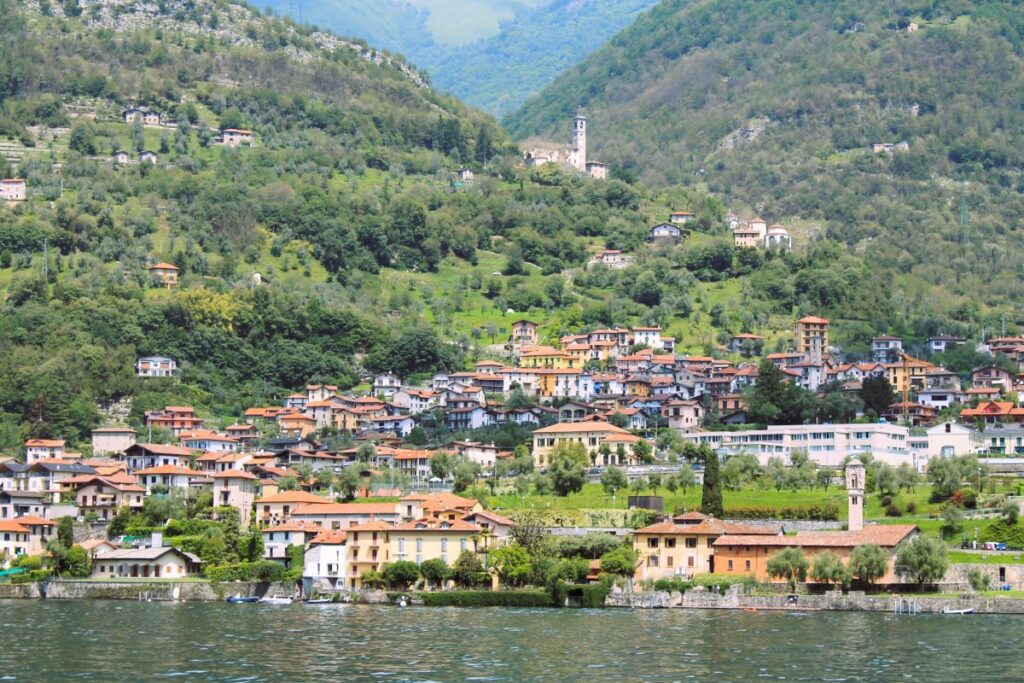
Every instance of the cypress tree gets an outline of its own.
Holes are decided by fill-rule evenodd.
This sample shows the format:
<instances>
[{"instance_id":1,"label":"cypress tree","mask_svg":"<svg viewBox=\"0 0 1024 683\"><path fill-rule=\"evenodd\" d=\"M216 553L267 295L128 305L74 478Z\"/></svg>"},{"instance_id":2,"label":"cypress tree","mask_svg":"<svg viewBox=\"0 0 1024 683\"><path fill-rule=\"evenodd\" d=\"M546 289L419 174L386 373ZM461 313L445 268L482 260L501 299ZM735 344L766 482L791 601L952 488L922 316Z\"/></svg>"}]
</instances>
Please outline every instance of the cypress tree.
<instances>
[{"instance_id":1,"label":"cypress tree","mask_svg":"<svg viewBox=\"0 0 1024 683\"><path fill-rule=\"evenodd\" d=\"M722 493L719 477L719 460L717 455L711 447L705 444L701 447L704 463L704 475L701 508L702 513L720 518L724 515Z\"/></svg>"}]
</instances>

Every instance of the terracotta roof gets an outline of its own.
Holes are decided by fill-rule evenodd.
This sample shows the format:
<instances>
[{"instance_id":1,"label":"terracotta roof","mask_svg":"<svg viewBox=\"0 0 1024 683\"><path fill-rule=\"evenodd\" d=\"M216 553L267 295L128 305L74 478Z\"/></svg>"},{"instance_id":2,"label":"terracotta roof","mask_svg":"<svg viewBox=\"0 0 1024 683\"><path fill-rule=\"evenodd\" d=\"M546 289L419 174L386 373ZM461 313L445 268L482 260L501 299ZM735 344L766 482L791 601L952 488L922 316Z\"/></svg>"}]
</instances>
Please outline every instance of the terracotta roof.
<instances>
[{"instance_id":1,"label":"terracotta roof","mask_svg":"<svg viewBox=\"0 0 1024 683\"><path fill-rule=\"evenodd\" d=\"M257 480L256 476L243 470L230 469L228 470L218 472L208 475L212 478L217 479L240 479Z\"/></svg>"},{"instance_id":2,"label":"terracotta roof","mask_svg":"<svg viewBox=\"0 0 1024 683\"><path fill-rule=\"evenodd\" d=\"M395 525L384 522L375 520L351 526L347 529L348 532L369 531L391 531L395 529Z\"/></svg>"},{"instance_id":3,"label":"terracotta roof","mask_svg":"<svg viewBox=\"0 0 1024 683\"><path fill-rule=\"evenodd\" d=\"M101 427L92 430L92 433L136 433L136 431L129 427Z\"/></svg>"},{"instance_id":4,"label":"terracotta roof","mask_svg":"<svg viewBox=\"0 0 1024 683\"><path fill-rule=\"evenodd\" d=\"M471 518L482 518L507 526L511 526L515 523L513 521L494 512L485 510L474 512L466 516L466 519Z\"/></svg>"},{"instance_id":5,"label":"terracotta roof","mask_svg":"<svg viewBox=\"0 0 1024 683\"><path fill-rule=\"evenodd\" d=\"M308 522L291 521L279 525L263 528L262 533L270 533L278 531L290 531L316 533L320 533L326 531L319 525Z\"/></svg>"},{"instance_id":6,"label":"terracotta roof","mask_svg":"<svg viewBox=\"0 0 1024 683\"><path fill-rule=\"evenodd\" d=\"M422 519L414 521L408 522L394 526L394 531L406 531L429 532L433 531L446 532L479 533L482 529L474 524L461 520L448 521L433 519Z\"/></svg>"},{"instance_id":7,"label":"terracotta roof","mask_svg":"<svg viewBox=\"0 0 1024 683\"><path fill-rule=\"evenodd\" d=\"M317 545L340 545L345 543L347 538L347 533L344 531L323 531L311 540L308 545L310 547Z\"/></svg>"},{"instance_id":8,"label":"terracotta roof","mask_svg":"<svg viewBox=\"0 0 1024 683\"><path fill-rule=\"evenodd\" d=\"M657 523L637 530L635 534L665 534L719 536L725 535L778 536L782 531L781 526L758 526L734 523L710 517L706 517L697 523L679 524L669 521Z\"/></svg>"},{"instance_id":9,"label":"terracotta roof","mask_svg":"<svg viewBox=\"0 0 1024 683\"><path fill-rule=\"evenodd\" d=\"M807 316L797 321L798 323L817 324L829 324L829 320L825 318L813 316Z\"/></svg>"},{"instance_id":10,"label":"terracotta roof","mask_svg":"<svg viewBox=\"0 0 1024 683\"><path fill-rule=\"evenodd\" d=\"M300 420L312 422L315 422L315 419L301 413L292 413L294 414L280 415L278 417L278 421L293 420Z\"/></svg>"},{"instance_id":11,"label":"terracotta roof","mask_svg":"<svg viewBox=\"0 0 1024 683\"><path fill-rule=\"evenodd\" d=\"M26 533L30 533L29 529L21 524L13 520L0 520L0 532Z\"/></svg>"},{"instance_id":12,"label":"terracotta roof","mask_svg":"<svg viewBox=\"0 0 1024 683\"><path fill-rule=\"evenodd\" d=\"M623 435L629 433L628 431L606 422L592 421L587 422L569 423L559 423L536 430L532 433L537 434L552 434L565 433L588 432L598 432Z\"/></svg>"},{"instance_id":13,"label":"terracotta roof","mask_svg":"<svg viewBox=\"0 0 1024 683\"><path fill-rule=\"evenodd\" d=\"M713 542L713 546L763 546L786 547L853 547L869 544L873 544L885 548L894 547L918 530L916 525L887 525L881 524L867 527L860 531L812 532L800 533L795 536L731 535L722 536Z\"/></svg>"},{"instance_id":14,"label":"terracotta roof","mask_svg":"<svg viewBox=\"0 0 1024 683\"><path fill-rule=\"evenodd\" d=\"M180 269L174 265L164 262L160 262L147 267L147 269L151 270L155 269L176 270Z\"/></svg>"},{"instance_id":15,"label":"terracotta roof","mask_svg":"<svg viewBox=\"0 0 1024 683\"><path fill-rule=\"evenodd\" d=\"M28 515L24 516L18 517L13 520L24 525L39 526L56 526L53 521L33 515Z\"/></svg>"},{"instance_id":16,"label":"terracotta roof","mask_svg":"<svg viewBox=\"0 0 1024 683\"><path fill-rule=\"evenodd\" d=\"M292 516L337 515L398 515L398 503L342 503L322 502L324 503L306 504L301 505L292 511Z\"/></svg>"},{"instance_id":17,"label":"terracotta roof","mask_svg":"<svg viewBox=\"0 0 1024 683\"><path fill-rule=\"evenodd\" d=\"M25 442L25 447L44 447L48 448L65 447L65 440L36 439L32 439Z\"/></svg>"},{"instance_id":18,"label":"terracotta roof","mask_svg":"<svg viewBox=\"0 0 1024 683\"><path fill-rule=\"evenodd\" d=\"M284 503L293 504L297 503L301 504L305 503L308 504L330 502L324 498L307 492L299 491L284 491L273 495L262 498L256 501L256 504L265 504Z\"/></svg>"}]
</instances>

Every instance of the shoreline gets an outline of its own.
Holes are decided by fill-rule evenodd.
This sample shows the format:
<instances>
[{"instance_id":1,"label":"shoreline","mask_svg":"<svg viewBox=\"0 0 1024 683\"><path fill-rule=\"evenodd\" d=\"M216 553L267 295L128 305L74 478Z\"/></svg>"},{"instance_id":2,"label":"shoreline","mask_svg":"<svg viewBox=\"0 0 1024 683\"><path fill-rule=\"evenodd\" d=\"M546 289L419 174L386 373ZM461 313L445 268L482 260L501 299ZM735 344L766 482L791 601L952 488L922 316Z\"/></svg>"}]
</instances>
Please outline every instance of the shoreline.
<instances>
[{"instance_id":1,"label":"shoreline","mask_svg":"<svg viewBox=\"0 0 1024 683\"><path fill-rule=\"evenodd\" d=\"M796 602L790 602L789 595L748 595L740 593L740 586L735 586L723 595L696 590L685 593L648 592L644 593L614 593L608 596L603 608L614 609L732 610L746 612L819 612L834 611L888 613L911 615L940 614L946 609L971 610L975 614L1024 615L1024 598L979 596L966 593L955 597L918 595L867 594L857 591L816 594L797 594ZM0 600L106 600L160 602L223 602L230 596L262 597L269 595L294 595L294 584L181 582L140 581L130 582L105 581L101 582L56 580L41 584L0 584ZM395 606L388 595L380 590L358 594L357 599L336 603ZM423 601L410 591L410 604L423 606Z\"/></svg>"}]
</instances>

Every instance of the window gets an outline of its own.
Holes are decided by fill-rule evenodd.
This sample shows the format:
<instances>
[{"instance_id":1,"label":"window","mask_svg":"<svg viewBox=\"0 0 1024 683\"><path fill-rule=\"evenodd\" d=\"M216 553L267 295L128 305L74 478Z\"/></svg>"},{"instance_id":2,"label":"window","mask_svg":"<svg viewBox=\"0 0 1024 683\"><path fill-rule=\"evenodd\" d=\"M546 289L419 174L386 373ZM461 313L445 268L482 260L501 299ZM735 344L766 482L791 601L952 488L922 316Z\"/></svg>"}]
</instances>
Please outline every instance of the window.
<instances>
[{"instance_id":1,"label":"window","mask_svg":"<svg viewBox=\"0 0 1024 683\"><path fill-rule=\"evenodd\" d=\"M461 539L460 540L460 551L464 553L467 549L468 545L467 539L463 538Z\"/></svg>"},{"instance_id":2,"label":"window","mask_svg":"<svg viewBox=\"0 0 1024 683\"><path fill-rule=\"evenodd\" d=\"M751 562L748 558L748 560L745 560L745 568L748 572L751 568Z\"/></svg>"},{"instance_id":3,"label":"window","mask_svg":"<svg viewBox=\"0 0 1024 683\"><path fill-rule=\"evenodd\" d=\"M400 538L399 540L398 538L398 552L400 555L404 555L405 551L405 540L404 538Z\"/></svg>"},{"instance_id":4,"label":"window","mask_svg":"<svg viewBox=\"0 0 1024 683\"><path fill-rule=\"evenodd\" d=\"M659 558L655 555L650 555L647 559L647 567L659 567L658 560Z\"/></svg>"},{"instance_id":5,"label":"window","mask_svg":"<svg viewBox=\"0 0 1024 683\"><path fill-rule=\"evenodd\" d=\"M667 558L667 567L673 567L673 562L674 564L673 558L670 554Z\"/></svg>"},{"instance_id":6,"label":"window","mask_svg":"<svg viewBox=\"0 0 1024 683\"><path fill-rule=\"evenodd\" d=\"M685 548L697 548L697 539L690 537L685 539Z\"/></svg>"},{"instance_id":7,"label":"window","mask_svg":"<svg viewBox=\"0 0 1024 683\"><path fill-rule=\"evenodd\" d=\"M659 539L657 538L649 538L648 541L648 547L651 548L658 548L659 546Z\"/></svg>"},{"instance_id":8,"label":"window","mask_svg":"<svg viewBox=\"0 0 1024 683\"><path fill-rule=\"evenodd\" d=\"M665 547L668 548L675 548L676 546L676 539L674 538L667 538L669 539L665 539Z\"/></svg>"},{"instance_id":9,"label":"window","mask_svg":"<svg viewBox=\"0 0 1024 683\"><path fill-rule=\"evenodd\" d=\"M695 559L692 555L687 558L687 566L691 568L695 566Z\"/></svg>"},{"instance_id":10,"label":"window","mask_svg":"<svg viewBox=\"0 0 1024 683\"><path fill-rule=\"evenodd\" d=\"M417 553L421 553L423 548L423 543L422 538L417 538L416 541L416 551Z\"/></svg>"},{"instance_id":11,"label":"window","mask_svg":"<svg viewBox=\"0 0 1024 683\"><path fill-rule=\"evenodd\" d=\"M733 571L733 559L732 561L731 559L727 561L727 569L731 571L732 569Z\"/></svg>"}]
</instances>

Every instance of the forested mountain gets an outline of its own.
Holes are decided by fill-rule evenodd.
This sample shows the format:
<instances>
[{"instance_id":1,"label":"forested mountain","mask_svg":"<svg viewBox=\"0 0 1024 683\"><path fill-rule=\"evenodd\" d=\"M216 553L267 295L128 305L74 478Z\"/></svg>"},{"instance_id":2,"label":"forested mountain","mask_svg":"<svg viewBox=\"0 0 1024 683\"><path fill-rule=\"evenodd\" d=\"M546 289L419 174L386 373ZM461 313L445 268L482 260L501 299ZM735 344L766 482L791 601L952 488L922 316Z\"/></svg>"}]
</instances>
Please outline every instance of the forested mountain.
<instances>
[{"instance_id":1,"label":"forested mountain","mask_svg":"<svg viewBox=\"0 0 1024 683\"><path fill-rule=\"evenodd\" d=\"M708 225L723 213L720 204L678 188L654 198L623 182L593 182L557 173L538 184L525 174L505 132L489 117L425 87L414 70L370 50L221 1L22 3L0 0L0 176L26 178L29 200L0 207L0 448L15 448L27 434L82 440L101 419L101 405L129 398L135 425L144 410L191 402L206 414L236 420L244 406L272 402L313 379L352 387L364 372L388 369L407 376L440 368L461 368L474 347L501 342L504 311L533 311L557 330L591 321L670 319L687 301L680 291L654 310L664 284L646 285L644 304L630 293L639 270L574 288L561 271L584 265L590 252L604 242L632 250L643 243L646 225L674 205L694 206ZM170 354L182 367L180 381L137 379L132 364L140 354ZM158 286L145 269L155 262L171 262L181 269L181 284L173 290ZM252 147L229 148L215 143L219 128L252 129ZM126 123L123 112L133 106L161 116L159 124ZM473 185L454 181L454 172L467 164L477 172ZM157 154L156 163L139 163L142 151Z\"/></svg>"},{"instance_id":2,"label":"forested mountain","mask_svg":"<svg viewBox=\"0 0 1024 683\"><path fill-rule=\"evenodd\" d=\"M565 74L506 121L516 137L550 133L582 103L589 110L592 153L620 171L653 184L699 181L746 217L756 213L832 238L868 263L876 276L890 281L896 307L983 323L993 306L1002 307L1008 321L1022 322L1024 312L1019 307L1024 252L1019 248L1024 210L1024 70L1024 14L1018 1L872 0L665 0L582 64ZM873 154L871 144L908 142L908 150Z\"/></svg>"},{"instance_id":3,"label":"forested mountain","mask_svg":"<svg viewBox=\"0 0 1024 683\"><path fill-rule=\"evenodd\" d=\"M429 72L435 86L495 115L504 115L515 109L528 98L602 45L611 36L634 21L638 14L653 5L657 0L418 0L332 0L306 4L295 0L271 0L265 3L279 14L284 14L328 27L342 35L358 36L371 44L402 54Z\"/></svg>"}]
</instances>

